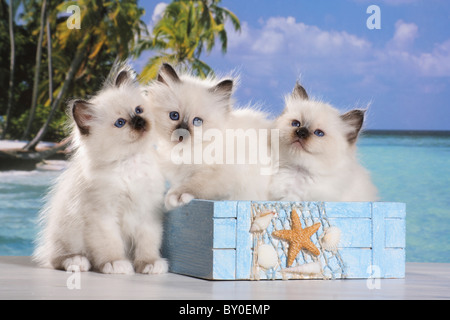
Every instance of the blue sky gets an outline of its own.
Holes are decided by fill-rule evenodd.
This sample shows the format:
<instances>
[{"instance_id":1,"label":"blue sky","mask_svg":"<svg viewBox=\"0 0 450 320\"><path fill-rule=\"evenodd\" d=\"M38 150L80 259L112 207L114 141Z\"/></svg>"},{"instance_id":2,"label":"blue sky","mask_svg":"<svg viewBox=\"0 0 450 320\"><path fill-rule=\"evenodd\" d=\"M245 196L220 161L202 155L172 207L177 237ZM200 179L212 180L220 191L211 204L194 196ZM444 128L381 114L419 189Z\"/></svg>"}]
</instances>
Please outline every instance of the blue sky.
<instances>
[{"instance_id":1,"label":"blue sky","mask_svg":"<svg viewBox=\"0 0 450 320\"><path fill-rule=\"evenodd\" d=\"M365 129L408 130L450 130L450 0L386 0L382 1L356 0L223 0L221 4L235 13L241 21L242 32L236 33L228 25L228 52L224 55L218 49L201 57L219 74L227 74L234 69L240 74L241 82L235 96L239 104L256 103L275 116L283 110L283 96L291 91L298 78L310 94L343 110L370 105ZM139 3L147 10L143 21L151 25L162 9L164 1L154 0ZM366 13L368 5L379 5L381 13L381 29L368 30L366 23L371 14ZM152 53L147 53L134 63L138 71Z\"/></svg>"}]
</instances>

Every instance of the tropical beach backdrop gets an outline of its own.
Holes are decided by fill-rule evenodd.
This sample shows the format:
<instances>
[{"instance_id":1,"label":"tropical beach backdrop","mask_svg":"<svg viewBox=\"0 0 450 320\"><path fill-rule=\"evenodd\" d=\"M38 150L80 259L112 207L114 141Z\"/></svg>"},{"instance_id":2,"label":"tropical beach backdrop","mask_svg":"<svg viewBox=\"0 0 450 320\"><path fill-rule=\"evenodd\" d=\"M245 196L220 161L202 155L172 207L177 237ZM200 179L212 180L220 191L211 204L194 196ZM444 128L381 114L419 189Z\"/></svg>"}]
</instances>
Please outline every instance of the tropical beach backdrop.
<instances>
[{"instance_id":1,"label":"tropical beach backdrop","mask_svg":"<svg viewBox=\"0 0 450 320\"><path fill-rule=\"evenodd\" d=\"M161 62L166 61L189 69L201 78L210 73L240 75L240 85L234 94L238 104L254 103L276 117L283 109L283 96L291 91L296 81L301 81L311 95L331 103L342 110L358 107L369 108L365 131L358 143L360 160L370 171L379 190L381 201L405 202L407 206L406 261L435 262L450 262L450 202L449 198L450 156L450 32L450 2L442 0L412 0L368 1L364 0L318 1L294 0L272 1L244 0L150 1L102 1L98 0L58 1L0 0L0 157L3 151L15 157L12 162L63 141L67 134L65 126L65 102L72 97L85 97L99 89L114 61L129 59L144 83L154 78ZM8 170L0 171L0 255L30 255L33 249L33 240L37 232L37 215L51 182L59 175L66 163L54 154L52 159L32 170L24 171L9 165Z\"/></svg>"}]
</instances>

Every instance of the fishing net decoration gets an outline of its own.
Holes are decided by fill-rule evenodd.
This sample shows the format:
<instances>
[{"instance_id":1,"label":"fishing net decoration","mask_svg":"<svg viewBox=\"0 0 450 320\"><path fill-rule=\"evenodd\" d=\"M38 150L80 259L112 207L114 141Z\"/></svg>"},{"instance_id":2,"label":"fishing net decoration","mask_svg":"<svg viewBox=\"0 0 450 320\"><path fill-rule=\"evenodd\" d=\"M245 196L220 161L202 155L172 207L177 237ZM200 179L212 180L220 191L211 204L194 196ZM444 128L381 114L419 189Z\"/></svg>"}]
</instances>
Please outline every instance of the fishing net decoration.
<instances>
[{"instance_id":1,"label":"fishing net decoration","mask_svg":"<svg viewBox=\"0 0 450 320\"><path fill-rule=\"evenodd\" d=\"M275 213L266 228L252 233L253 239L252 262L251 278L255 280L264 279L338 279L346 278L345 265L340 253L339 249L331 250L322 243L324 232L329 228L333 227L326 214L325 206L323 202L251 202L252 220L252 224L262 215L268 212L273 212ZM289 243L281 239L275 237L271 234L277 230L290 230L292 225L291 222L291 213L294 209L297 213L303 228L306 228L320 221L321 225L317 232L311 236L311 240L321 253L317 257L306 250L301 250L290 267L287 267L287 260ZM261 263L263 257L258 257L264 252L262 251L271 245L276 253L274 259L275 259L268 269L265 263Z\"/></svg>"}]
</instances>

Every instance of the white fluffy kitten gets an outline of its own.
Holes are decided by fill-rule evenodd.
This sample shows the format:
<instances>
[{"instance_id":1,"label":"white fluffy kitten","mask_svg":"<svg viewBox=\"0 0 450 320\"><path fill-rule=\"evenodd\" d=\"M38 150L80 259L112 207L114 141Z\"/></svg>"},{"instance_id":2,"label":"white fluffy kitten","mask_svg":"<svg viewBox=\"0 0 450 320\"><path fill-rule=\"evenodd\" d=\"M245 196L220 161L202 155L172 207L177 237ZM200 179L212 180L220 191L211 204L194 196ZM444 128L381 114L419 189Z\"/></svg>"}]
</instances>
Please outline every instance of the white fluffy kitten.
<instances>
[{"instance_id":1,"label":"white fluffy kitten","mask_svg":"<svg viewBox=\"0 0 450 320\"><path fill-rule=\"evenodd\" d=\"M279 116L274 125L280 130L280 168L278 173L274 175L271 184L270 200L303 201L372 201L376 200L377 191L370 178L369 174L358 162L356 152L356 142L364 120L364 110L353 110L341 115L338 110L327 104L319 101L310 100L304 88L297 84L292 94L286 97L284 112Z\"/></svg>"},{"instance_id":2,"label":"white fluffy kitten","mask_svg":"<svg viewBox=\"0 0 450 320\"><path fill-rule=\"evenodd\" d=\"M171 186L166 196L165 203L169 210L185 204L194 198L211 200L266 199L267 195L268 176L260 176L258 171L259 165L238 165L233 161L227 161L227 152L226 129L269 128L270 124L264 113L251 109L233 110L232 105L233 79L218 80L213 78L200 79L187 74L178 74L170 64L163 64L156 80L148 86L148 97L152 102L155 111L157 123L156 130L159 136L158 152L164 159L166 173ZM187 156L186 161L177 161L174 156L178 155ZM210 162L204 155L211 156ZM250 152L247 145L246 153Z\"/></svg>"},{"instance_id":3,"label":"white fluffy kitten","mask_svg":"<svg viewBox=\"0 0 450 320\"><path fill-rule=\"evenodd\" d=\"M164 180L156 163L155 152L152 146L154 125L150 109L141 89L136 83L133 71L123 63L114 67L102 90L88 101L76 100L70 103L70 115L73 119L71 137L75 148L66 171L62 173L49 195L49 199L40 215L43 229L38 240L38 246L33 257L40 265L58 269L88 271L92 268L103 273L162 273L168 270L167 262L160 257L160 246L162 238L162 209L164 189Z\"/></svg>"}]
</instances>

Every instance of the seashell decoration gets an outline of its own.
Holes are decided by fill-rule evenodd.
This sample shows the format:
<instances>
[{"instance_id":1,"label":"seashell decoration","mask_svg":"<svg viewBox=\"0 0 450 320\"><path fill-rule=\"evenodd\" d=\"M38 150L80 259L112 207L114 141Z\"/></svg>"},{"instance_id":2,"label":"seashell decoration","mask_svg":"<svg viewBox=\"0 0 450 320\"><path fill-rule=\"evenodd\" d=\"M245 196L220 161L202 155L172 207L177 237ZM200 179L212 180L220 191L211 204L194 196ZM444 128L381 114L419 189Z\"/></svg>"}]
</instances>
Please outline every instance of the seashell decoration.
<instances>
[{"instance_id":1,"label":"seashell decoration","mask_svg":"<svg viewBox=\"0 0 450 320\"><path fill-rule=\"evenodd\" d=\"M319 240L320 243L323 249L331 252L336 253L338 249L339 244L341 235L341 231L338 227L332 226L325 229L324 232Z\"/></svg>"},{"instance_id":2,"label":"seashell decoration","mask_svg":"<svg viewBox=\"0 0 450 320\"><path fill-rule=\"evenodd\" d=\"M322 271L321 265L319 261L315 261L315 262L308 263L289 268L283 269L282 272L290 273L294 273L304 275L314 276L315 275L319 275L323 272Z\"/></svg>"},{"instance_id":3,"label":"seashell decoration","mask_svg":"<svg viewBox=\"0 0 450 320\"><path fill-rule=\"evenodd\" d=\"M257 250L258 264L261 267L265 269L270 269L276 267L278 264L278 257L277 253L273 247L273 246L266 244L262 244L264 245L259 246Z\"/></svg>"},{"instance_id":4,"label":"seashell decoration","mask_svg":"<svg viewBox=\"0 0 450 320\"><path fill-rule=\"evenodd\" d=\"M260 232L264 231L269 225L271 221L277 214L275 211L270 210L266 210L256 215L251 226L250 231L251 232L253 233Z\"/></svg>"}]
</instances>

